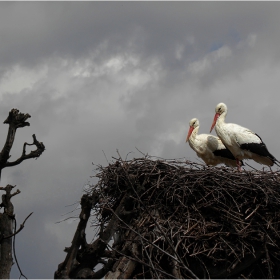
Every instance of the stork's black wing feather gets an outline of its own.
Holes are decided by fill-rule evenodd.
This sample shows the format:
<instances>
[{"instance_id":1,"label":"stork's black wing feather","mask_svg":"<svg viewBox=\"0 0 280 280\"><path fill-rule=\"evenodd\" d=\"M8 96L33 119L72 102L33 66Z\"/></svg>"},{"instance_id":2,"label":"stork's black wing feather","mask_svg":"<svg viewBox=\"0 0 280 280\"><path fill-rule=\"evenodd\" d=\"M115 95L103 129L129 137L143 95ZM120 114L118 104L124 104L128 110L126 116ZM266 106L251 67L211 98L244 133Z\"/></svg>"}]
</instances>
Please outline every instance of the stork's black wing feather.
<instances>
[{"instance_id":1,"label":"stork's black wing feather","mask_svg":"<svg viewBox=\"0 0 280 280\"><path fill-rule=\"evenodd\" d=\"M262 140L260 136L256 134L255 134L261 141L261 143L244 143L240 145L240 148L246 150L250 151L256 154L261 156L270 158L272 161L276 160L274 156L269 152L265 144Z\"/></svg>"},{"instance_id":2,"label":"stork's black wing feather","mask_svg":"<svg viewBox=\"0 0 280 280\"><path fill-rule=\"evenodd\" d=\"M213 152L215 156L218 156L230 159L235 160L235 158L232 153L231 153L229 149L225 148L227 149L220 149L216 150Z\"/></svg>"}]
</instances>

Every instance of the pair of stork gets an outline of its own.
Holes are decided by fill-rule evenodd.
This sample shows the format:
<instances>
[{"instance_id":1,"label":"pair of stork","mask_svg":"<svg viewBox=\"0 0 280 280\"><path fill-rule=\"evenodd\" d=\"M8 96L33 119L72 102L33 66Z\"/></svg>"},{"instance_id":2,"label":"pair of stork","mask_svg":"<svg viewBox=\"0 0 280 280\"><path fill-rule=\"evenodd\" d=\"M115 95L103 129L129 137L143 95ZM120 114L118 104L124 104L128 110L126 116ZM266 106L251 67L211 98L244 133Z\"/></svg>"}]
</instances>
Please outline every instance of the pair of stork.
<instances>
[{"instance_id":1,"label":"pair of stork","mask_svg":"<svg viewBox=\"0 0 280 280\"><path fill-rule=\"evenodd\" d=\"M190 126L186 141L197 154L207 165L215 165L223 163L229 166L236 167L241 171L242 159L252 159L258 163L270 166L274 164L279 165L280 162L269 152L265 144L262 140L261 137L252 131L239 125L230 123L225 123L225 118L227 114L227 106L223 103L219 103L215 109L215 116L210 130L210 134L214 127L218 137L208 134L202 134L198 135L199 125L198 119L194 118L189 123Z\"/></svg>"}]
</instances>

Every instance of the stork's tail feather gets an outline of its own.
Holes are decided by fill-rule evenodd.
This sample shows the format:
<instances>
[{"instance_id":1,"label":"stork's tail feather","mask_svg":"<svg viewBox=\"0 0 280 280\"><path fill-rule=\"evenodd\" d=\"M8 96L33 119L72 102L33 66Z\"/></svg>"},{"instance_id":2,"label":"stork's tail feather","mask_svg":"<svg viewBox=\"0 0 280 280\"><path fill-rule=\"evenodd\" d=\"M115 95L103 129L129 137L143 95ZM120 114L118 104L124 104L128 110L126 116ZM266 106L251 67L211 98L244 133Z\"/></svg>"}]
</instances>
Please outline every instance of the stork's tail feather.
<instances>
[{"instance_id":1,"label":"stork's tail feather","mask_svg":"<svg viewBox=\"0 0 280 280\"><path fill-rule=\"evenodd\" d=\"M276 158L274 161L274 165L275 163L279 168L280 166L280 160L279 162Z\"/></svg>"}]
</instances>

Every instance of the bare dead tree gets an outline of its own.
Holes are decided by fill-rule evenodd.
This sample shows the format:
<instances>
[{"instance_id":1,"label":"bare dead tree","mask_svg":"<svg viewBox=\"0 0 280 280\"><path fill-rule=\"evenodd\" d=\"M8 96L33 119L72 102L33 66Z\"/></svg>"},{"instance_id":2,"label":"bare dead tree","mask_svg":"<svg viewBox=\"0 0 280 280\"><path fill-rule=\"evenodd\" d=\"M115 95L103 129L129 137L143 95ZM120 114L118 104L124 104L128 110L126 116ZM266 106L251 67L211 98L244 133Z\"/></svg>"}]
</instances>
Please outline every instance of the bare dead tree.
<instances>
[{"instance_id":1,"label":"bare dead tree","mask_svg":"<svg viewBox=\"0 0 280 280\"><path fill-rule=\"evenodd\" d=\"M12 190L15 186L8 185L5 187L0 187L0 190L6 191L2 196L2 203L0 204L0 208L4 208L3 213L0 213L0 278L3 279L3 278L7 279L10 277L10 273L13 260L12 255L12 238L23 229L25 221L29 218L32 213L28 215L24 222L20 226L18 230L12 233L12 224L15 219L14 211L14 207L11 201L12 197L20 193L19 189L16 192L12 193ZM42 154L45 149L44 143L37 141L35 134L32 135L33 139L33 143L24 143L22 153L18 159L14 161L9 161L10 156L11 158L10 152L14 142L17 129L23 127L31 125L26 120L31 117L29 114L25 114L21 113L16 109L12 109L4 123L9 125L9 127L6 141L2 150L0 154L0 179L1 177L2 169L20 164L24 160L32 158L38 158ZM31 146L36 146L36 150L30 151L28 154L26 151L26 145ZM21 271L21 275L23 275Z\"/></svg>"},{"instance_id":2,"label":"bare dead tree","mask_svg":"<svg viewBox=\"0 0 280 280\"><path fill-rule=\"evenodd\" d=\"M66 257L55 272L55 278L108 279L174 278L178 279L217 278L280 278L279 260L280 228L280 171L250 171L238 172L234 169L222 167L209 167L188 161L157 159L146 157L127 161L120 158L105 167L99 166L97 174L98 183L92 186L82 197L80 220L71 247L65 249ZM92 244L86 241L85 231L90 215L92 224L99 232Z\"/></svg>"}]
</instances>

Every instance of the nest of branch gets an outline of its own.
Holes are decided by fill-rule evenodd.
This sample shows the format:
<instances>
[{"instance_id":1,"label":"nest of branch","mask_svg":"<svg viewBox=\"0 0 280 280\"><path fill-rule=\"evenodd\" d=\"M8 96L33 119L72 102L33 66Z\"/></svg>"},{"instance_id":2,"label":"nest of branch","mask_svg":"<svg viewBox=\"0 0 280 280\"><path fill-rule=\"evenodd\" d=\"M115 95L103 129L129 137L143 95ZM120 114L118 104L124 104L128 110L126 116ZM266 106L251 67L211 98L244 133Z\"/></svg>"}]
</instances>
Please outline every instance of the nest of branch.
<instances>
[{"instance_id":1,"label":"nest of branch","mask_svg":"<svg viewBox=\"0 0 280 280\"><path fill-rule=\"evenodd\" d=\"M164 160L145 157L124 162L121 158L106 167L98 167L98 183L89 190L93 193L98 193L101 198L98 204L94 205L93 212L100 237L113 218L117 220L114 226L114 242L108 243L106 258L114 262L114 266L106 277L111 278L247 278L280 278L279 257L280 231L280 178L278 172L250 171L237 172L236 169L211 167L187 161L173 160Z\"/></svg>"}]
</instances>

